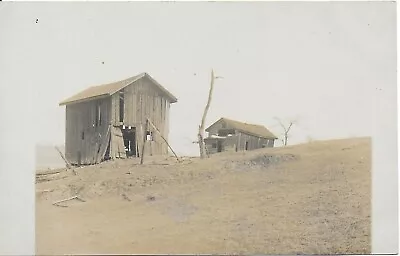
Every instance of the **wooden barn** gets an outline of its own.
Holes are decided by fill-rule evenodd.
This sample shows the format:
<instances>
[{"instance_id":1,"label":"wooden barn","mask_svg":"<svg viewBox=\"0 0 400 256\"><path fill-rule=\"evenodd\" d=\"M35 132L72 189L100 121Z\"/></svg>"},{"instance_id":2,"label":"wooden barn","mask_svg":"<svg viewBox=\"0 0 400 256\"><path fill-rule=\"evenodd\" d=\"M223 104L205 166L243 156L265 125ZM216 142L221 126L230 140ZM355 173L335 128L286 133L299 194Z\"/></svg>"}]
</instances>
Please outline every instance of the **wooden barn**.
<instances>
[{"instance_id":1,"label":"wooden barn","mask_svg":"<svg viewBox=\"0 0 400 256\"><path fill-rule=\"evenodd\" d=\"M145 155L163 155L168 154L168 147L162 137L168 140L169 126L169 115L171 103L177 103L177 98L146 73L142 73L136 76L120 81L108 84L91 87L63 101L58 105L66 107L65 155L68 161L74 165L94 164L109 159L132 157L139 157L144 142L145 148ZM145 125L148 118L155 127ZM154 128L159 129L158 133Z\"/></svg>"},{"instance_id":2,"label":"wooden barn","mask_svg":"<svg viewBox=\"0 0 400 256\"><path fill-rule=\"evenodd\" d=\"M225 118L220 118L220 119L207 128L205 131L208 132L208 137L204 139L205 141L207 153L212 154L227 151L242 151L251 150L268 147L274 147L274 143L277 137L270 132L267 128L261 125L249 124Z\"/></svg>"}]
</instances>

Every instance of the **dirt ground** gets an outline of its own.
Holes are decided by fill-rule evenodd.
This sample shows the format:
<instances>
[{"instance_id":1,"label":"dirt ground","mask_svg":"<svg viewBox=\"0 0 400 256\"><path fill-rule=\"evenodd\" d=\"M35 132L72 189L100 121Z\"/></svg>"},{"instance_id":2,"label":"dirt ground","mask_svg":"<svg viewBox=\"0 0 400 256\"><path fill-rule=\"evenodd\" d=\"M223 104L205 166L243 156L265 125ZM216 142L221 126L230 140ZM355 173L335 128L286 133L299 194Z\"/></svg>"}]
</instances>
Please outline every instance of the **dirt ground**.
<instances>
[{"instance_id":1,"label":"dirt ground","mask_svg":"<svg viewBox=\"0 0 400 256\"><path fill-rule=\"evenodd\" d=\"M371 142L368 138L314 142L290 147L265 149L242 153L224 153L202 160L195 158L184 158L180 164L172 158L148 158L141 167L136 159L120 160L77 169L77 176L68 170L57 174L38 176L36 188L36 226L37 254L92 254L109 253L162 254L207 253L252 254L329 254L370 253L371 199ZM57 207L51 203L76 195L85 201L73 200L61 203Z\"/></svg>"}]
</instances>

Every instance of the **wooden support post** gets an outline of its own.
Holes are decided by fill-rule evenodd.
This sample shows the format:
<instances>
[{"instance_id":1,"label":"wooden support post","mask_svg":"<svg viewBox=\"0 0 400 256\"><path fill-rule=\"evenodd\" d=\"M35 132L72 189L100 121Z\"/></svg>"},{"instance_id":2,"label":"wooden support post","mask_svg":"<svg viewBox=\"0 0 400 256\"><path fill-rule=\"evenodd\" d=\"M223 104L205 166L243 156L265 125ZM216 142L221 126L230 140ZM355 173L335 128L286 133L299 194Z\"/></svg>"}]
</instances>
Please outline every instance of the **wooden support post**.
<instances>
[{"instance_id":1,"label":"wooden support post","mask_svg":"<svg viewBox=\"0 0 400 256\"><path fill-rule=\"evenodd\" d=\"M58 152L62 158L65 162L66 163L67 169L72 169L72 170L75 176L77 173L76 174L75 170L69 162L62 153L56 145L55 148Z\"/></svg>"},{"instance_id":2,"label":"wooden support post","mask_svg":"<svg viewBox=\"0 0 400 256\"><path fill-rule=\"evenodd\" d=\"M148 123L148 119L146 119L145 127L143 133L143 142L141 152L141 157L140 164L143 164L144 158L145 145L147 138Z\"/></svg>"},{"instance_id":3,"label":"wooden support post","mask_svg":"<svg viewBox=\"0 0 400 256\"><path fill-rule=\"evenodd\" d=\"M55 148L58 152L62 158L65 162L68 169L71 169L72 166L71 165L67 160L63 154L62 153L57 146Z\"/></svg>"},{"instance_id":4,"label":"wooden support post","mask_svg":"<svg viewBox=\"0 0 400 256\"><path fill-rule=\"evenodd\" d=\"M181 160L179 158L172 148L165 138L163 136L160 130L152 123L150 119L147 119L147 123L149 123L154 129L154 130L158 132L161 137L165 142L171 150L172 152L175 156L178 162Z\"/></svg>"}]
</instances>

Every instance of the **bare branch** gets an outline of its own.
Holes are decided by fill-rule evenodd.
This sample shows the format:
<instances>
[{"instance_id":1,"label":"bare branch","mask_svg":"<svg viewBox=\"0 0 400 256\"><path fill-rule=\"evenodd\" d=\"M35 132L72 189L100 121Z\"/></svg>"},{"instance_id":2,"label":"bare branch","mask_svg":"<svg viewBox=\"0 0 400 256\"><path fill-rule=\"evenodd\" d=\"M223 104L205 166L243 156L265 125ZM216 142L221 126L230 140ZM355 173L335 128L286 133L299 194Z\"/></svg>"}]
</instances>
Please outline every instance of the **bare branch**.
<instances>
[{"instance_id":1,"label":"bare branch","mask_svg":"<svg viewBox=\"0 0 400 256\"><path fill-rule=\"evenodd\" d=\"M283 129L284 130L282 142L284 146L287 146L288 139L289 137L289 133L294 124L296 124L296 120L291 120L288 126L286 127L279 118L275 117L273 118L278 121L279 124Z\"/></svg>"},{"instance_id":2,"label":"bare branch","mask_svg":"<svg viewBox=\"0 0 400 256\"><path fill-rule=\"evenodd\" d=\"M278 121L279 125L283 128L285 133L286 133L286 128L279 118L275 117L274 119Z\"/></svg>"},{"instance_id":3,"label":"bare branch","mask_svg":"<svg viewBox=\"0 0 400 256\"><path fill-rule=\"evenodd\" d=\"M289 127L287 129L286 133L290 133L289 132L291 128L294 123L292 122L290 122Z\"/></svg>"}]
</instances>

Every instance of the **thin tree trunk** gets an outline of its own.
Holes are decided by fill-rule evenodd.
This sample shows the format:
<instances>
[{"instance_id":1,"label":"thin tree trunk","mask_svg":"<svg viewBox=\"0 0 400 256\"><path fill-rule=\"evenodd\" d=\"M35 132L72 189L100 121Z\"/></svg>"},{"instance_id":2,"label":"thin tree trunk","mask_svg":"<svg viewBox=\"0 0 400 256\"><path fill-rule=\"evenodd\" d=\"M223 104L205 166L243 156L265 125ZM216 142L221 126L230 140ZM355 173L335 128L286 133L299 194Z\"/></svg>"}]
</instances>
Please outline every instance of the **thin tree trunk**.
<instances>
[{"instance_id":1,"label":"thin tree trunk","mask_svg":"<svg viewBox=\"0 0 400 256\"><path fill-rule=\"evenodd\" d=\"M198 139L200 152L200 158L202 159L206 157L206 150L204 141L205 127L205 122L208 111L210 107L210 102L211 104L215 76L214 77L214 72L212 69L211 74L211 82L209 91L208 100L202 117L201 124L199 127Z\"/></svg>"}]
</instances>

